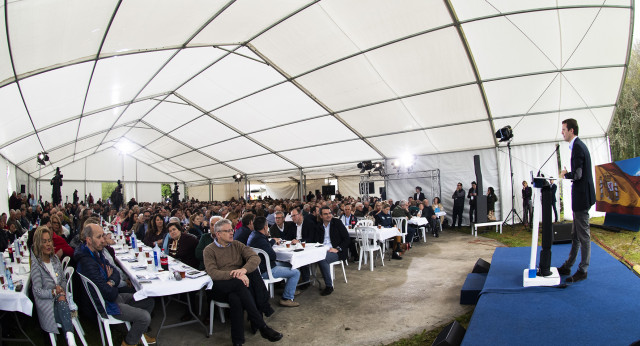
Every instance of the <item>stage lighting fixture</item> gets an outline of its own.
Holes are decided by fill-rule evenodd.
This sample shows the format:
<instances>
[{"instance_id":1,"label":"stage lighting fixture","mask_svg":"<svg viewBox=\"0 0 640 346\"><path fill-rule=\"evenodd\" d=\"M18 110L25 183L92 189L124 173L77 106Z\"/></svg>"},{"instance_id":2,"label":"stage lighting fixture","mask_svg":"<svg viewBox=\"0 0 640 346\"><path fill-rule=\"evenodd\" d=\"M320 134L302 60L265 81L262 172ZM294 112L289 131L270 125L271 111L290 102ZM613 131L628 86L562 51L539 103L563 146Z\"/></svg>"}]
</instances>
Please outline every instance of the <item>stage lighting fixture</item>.
<instances>
[{"instance_id":1,"label":"stage lighting fixture","mask_svg":"<svg viewBox=\"0 0 640 346\"><path fill-rule=\"evenodd\" d=\"M383 164L379 162L377 162L374 164L374 168L373 170L374 172L378 172L382 171L383 167Z\"/></svg>"},{"instance_id":2,"label":"stage lighting fixture","mask_svg":"<svg viewBox=\"0 0 640 346\"><path fill-rule=\"evenodd\" d=\"M243 176L239 173L238 173L231 177L234 178L235 182L238 182L242 181Z\"/></svg>"},{"instance_id":3,"label":"stage lighting fixture","mask_svg":"<svg viewBox=\"0 0 640 346\"><path fill-rule=\"evenodd\" d=\"M360 173L363 173L367 171L372 169L374 167L371 161L369 160L367 161L363 161L357 164L357 168L359 168L361 169Z\"/></svg>"},{"instance_id":4,"label":"stage lighting fixture","mask_svg":"<svg viewBox=\"0 0 640 346\"><path fill-rule=\"evenodd\" d=\"M45 164L46 166L46 162L49 161L48 153L44 152L40 152L37 156L37 163L44 166Z\"/></svg>"},{"instance_id":5,"label":"stage lighting fixture","mask_svg":"<svg viewBox=\"0 0 640 346\"><path fill-rule=\"evenodd\" d=\"M499 130L495 133L496 138L500 139L499 142L503 142L508 141L513 138L513 132L511 126L507 125Z\"/></svg>"}]
</instances>

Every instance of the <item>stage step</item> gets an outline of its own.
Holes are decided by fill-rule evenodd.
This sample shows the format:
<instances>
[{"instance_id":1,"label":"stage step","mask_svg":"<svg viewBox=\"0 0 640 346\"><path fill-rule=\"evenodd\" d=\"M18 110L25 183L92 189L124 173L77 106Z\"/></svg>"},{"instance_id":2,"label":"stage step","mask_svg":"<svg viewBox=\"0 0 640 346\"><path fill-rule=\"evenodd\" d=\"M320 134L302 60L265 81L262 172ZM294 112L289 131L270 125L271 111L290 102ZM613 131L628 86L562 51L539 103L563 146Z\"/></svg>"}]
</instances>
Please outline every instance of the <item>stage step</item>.
<instances>
[{"instance_id":1,"label":"stage step","mask_svg":"<svg viewBox=\"0 0 640 346\"><path fill-rule=\"evenodd\" d=\"M469 273L461 290L460 297L460 304L467 305L475 305L479 299L479 295L483 288L487 277L487 273Z\"/></svg>"}]
</instances>

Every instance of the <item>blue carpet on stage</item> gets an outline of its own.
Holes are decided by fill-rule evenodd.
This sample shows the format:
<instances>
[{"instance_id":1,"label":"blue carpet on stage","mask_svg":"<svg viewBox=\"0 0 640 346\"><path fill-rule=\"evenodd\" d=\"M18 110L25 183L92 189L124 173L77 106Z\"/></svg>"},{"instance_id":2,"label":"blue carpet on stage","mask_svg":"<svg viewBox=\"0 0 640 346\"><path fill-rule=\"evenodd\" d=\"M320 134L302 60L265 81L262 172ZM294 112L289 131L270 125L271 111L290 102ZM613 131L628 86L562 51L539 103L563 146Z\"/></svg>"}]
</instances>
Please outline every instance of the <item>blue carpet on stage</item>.
<instances>
[{"instance_id":1,"label":"blue carpet on stage","mask_svg":"<svg viewBox=\"0 0 640 346\"><path fill-rule=\"evenodd\" d=\"M463 345L628 345L640 339L640 278L596 244L591 243L591 261L587 279L564 288L546 287L522 287L523 271L529 264L530 248L496 248L488 276L463 341ZM568 256L570 244L552 246L552 266L559 267ZM578 253L578 258L572 270L573 275L581 258Z\"/></svg>"}]
</instances>

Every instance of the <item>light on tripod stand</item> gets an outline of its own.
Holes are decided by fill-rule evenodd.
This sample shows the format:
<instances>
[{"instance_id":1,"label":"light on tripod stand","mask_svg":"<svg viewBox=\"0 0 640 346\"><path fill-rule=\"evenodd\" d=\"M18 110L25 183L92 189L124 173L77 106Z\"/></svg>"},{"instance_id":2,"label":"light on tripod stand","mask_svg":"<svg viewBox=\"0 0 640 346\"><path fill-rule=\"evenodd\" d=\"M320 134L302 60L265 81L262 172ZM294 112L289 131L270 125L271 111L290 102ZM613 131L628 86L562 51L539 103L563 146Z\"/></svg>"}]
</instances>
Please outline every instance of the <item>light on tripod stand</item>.
<instances>
[{"instance_id":1,"label":"light on tripod stand","mask_svg":"<svg viewBox=\"0 0 640 346\"><path fill-rule=\"evenodd\" d=\"M234 178L235 182L238 182L242 181L243 176L239 173L238 173L231 177Z\"/></svg>"},{"instance_id":2,"label":"light on tripod stand","mask_svg":"<svg viewBox=\"0 0 640 346\"><path fill-rule=\"evenodd\" d=\"M495 133L496 138L500 139L499 142L503 142L508 141L513 138L513 132L511 126L507 125L499 130Z\"/></svg>"}]
</instances>

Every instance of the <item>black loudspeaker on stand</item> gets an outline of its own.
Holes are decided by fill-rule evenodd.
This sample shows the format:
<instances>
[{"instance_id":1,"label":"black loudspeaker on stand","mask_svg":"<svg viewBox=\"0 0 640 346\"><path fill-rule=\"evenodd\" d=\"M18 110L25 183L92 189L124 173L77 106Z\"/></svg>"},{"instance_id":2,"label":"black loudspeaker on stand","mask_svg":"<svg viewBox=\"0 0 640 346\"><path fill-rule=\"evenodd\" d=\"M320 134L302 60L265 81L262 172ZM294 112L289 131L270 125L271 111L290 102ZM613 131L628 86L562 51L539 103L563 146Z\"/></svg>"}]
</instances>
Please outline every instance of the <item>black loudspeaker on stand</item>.
<instances>
[{"instance_id":1,"label":"black loudspeaker on stand","mask_svg":"<svg viewBox=\"0 0 640 346\"><path fill-rule=\"evenodd\" d=\"M485 195L485 191L483 187L483 182L481 168L480 159L480 155L474 155L474 166L475 170L477 191L476 208L476 212L477 214L476 219L476 223L484 223L488 221L487 202L487 196Z\"/></svg>"},{"instance_id":2,"label":"black loudspeaker on stand","mask_svg":"<svg viewBox=\"0 0 640 346\"><path fill-rule=\"evenodd\" d=\"M456 346L461 345L463 339L466 332L465 328L460 325L456 320L451 323L444 328L433 342L432 346Z\"/></svg>"}]
</instances>

